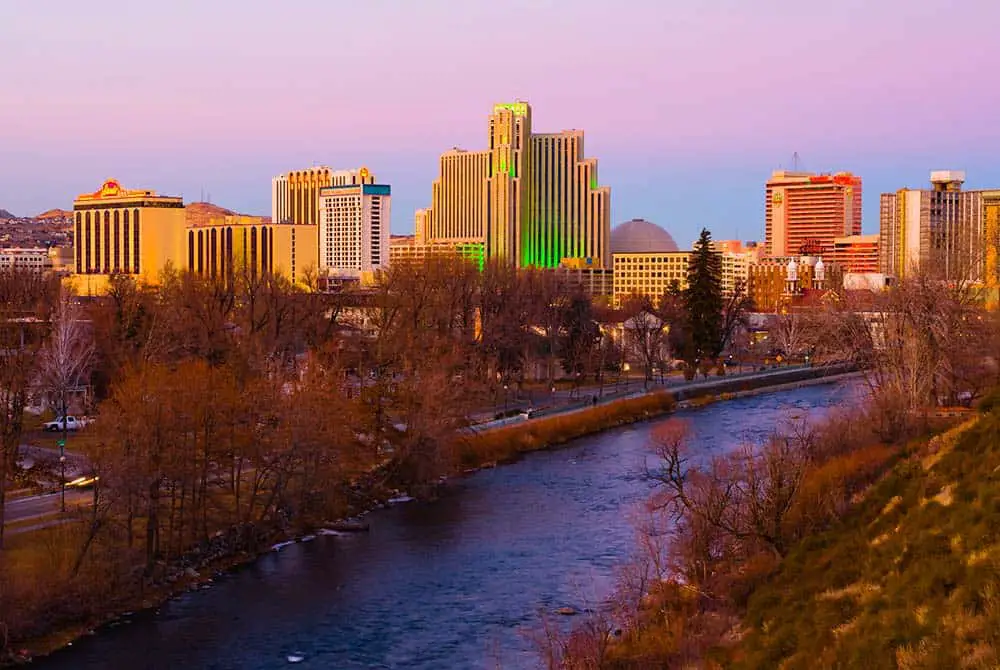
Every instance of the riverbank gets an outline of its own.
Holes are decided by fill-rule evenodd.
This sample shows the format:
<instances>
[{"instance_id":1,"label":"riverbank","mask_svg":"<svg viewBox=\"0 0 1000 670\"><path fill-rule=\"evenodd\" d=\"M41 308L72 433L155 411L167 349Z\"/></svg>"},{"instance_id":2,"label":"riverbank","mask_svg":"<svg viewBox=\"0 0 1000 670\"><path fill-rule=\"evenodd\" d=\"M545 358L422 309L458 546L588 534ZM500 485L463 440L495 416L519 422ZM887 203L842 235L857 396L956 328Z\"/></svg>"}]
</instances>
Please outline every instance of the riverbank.
<instances>
[{"instance_id":1,"label":"riverbank","mask_svg":"<svg viewBox=\"0 0 1000 670\"><path fill-rule=\"evenodd\" d=\"M457 460L453 474L460 475L466 470L516 459L522 454L558 445L585 435L598 433L611 428L664 415L678 407L668 391L657 391L640 396L620 399L594 407L573 408L559 415L527 420L505 430L490 431L478 438L489 437L495 449L489 450L487 442L480 442L476 451ZM262 528L255 549L250 548L191 565L194 574L183 569L174 582L145 589L142 596L115 604L115 612L135 612L145 609L154 610L171 597L192 590L209 587L218 576L240 569L273 550L273 546L316 531L316 528L297 528L289 531L268 531ZM120 616L95 616L73 626L63 626L58 634L35 638L23 646L40 656L64 646L77 638L116 623ZM358 506L350 511L363 517L364 510L384 504L399 493L394 491L373 491L369 489L359 496ZM712 388L746 380L729 380L724 378L710 380Z\"/></svg>"}]
</instances>

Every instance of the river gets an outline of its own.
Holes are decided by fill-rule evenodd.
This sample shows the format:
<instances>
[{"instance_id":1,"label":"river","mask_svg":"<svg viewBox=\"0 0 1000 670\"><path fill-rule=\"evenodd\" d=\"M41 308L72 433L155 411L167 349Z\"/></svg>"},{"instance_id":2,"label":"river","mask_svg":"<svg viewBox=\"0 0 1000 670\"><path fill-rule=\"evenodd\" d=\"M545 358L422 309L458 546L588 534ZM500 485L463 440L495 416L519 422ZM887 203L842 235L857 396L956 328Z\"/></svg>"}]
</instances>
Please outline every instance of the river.
<instances>
[{"instance_id":1,"label":"river","mask_svg":"<svg viewBox=\"0 0 1000 670\"><path fill-rule=\"evenodd\" d=\"M629 555L636 536L629 518L648 496L649 486L642 477L652 423L644 423L581 439L561 449L530 454L521 461L453 481L438 501L399 504L370 514L371 533L346 536L324 536L270 553L246 568L219 579L210 589L188 593L165 604L159 611L136 615L130 622L86 638L36 665L46 670L114 669L259 670L293 667L300 668L516 669L538 667L538 656L525 631L537 627L539 612L565 606L581 609L598 604L612 589L615 570ZM677 415L689 423L692 446L705 455L732 448L745 438L761 438L782 422L825 414L831 407L856 401L859 384L844 382L727 401Z\"/></svg>"}]
</instances>

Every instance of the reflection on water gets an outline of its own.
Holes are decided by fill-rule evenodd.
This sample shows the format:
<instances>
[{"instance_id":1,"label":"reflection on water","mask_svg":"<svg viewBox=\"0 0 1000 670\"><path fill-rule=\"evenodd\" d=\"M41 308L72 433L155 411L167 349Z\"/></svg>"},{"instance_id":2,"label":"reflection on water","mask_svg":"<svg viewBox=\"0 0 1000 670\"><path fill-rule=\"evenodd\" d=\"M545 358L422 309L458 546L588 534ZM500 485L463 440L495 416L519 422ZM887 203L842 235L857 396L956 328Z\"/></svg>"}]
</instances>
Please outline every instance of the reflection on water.
<instances>
[{"instance_id":1,"label":"reflection on water","mask_svg":"<svg viewBox=\"0 0 1000 670\"><path fill-rule=\"evenodd\" d=\"M528 668L538 666L532 645L522 631L536 623L539 610L570 606L580 609L597 604L612 588L615 566L629 554L635 534L628 517L649 494L641 475L648 455L646 445L652 424L640 424L580 440L567 448L533 454L516 464L482 472L455 482L438 502L404 504L370 514L371 533L351 536L322 537L267 555L248 568L219 580L211 589L188 594L166 604L158 613L137 616L134 622L89 638L37 665L47 669L267 669L288 667L290 655L303 657L297 668ZM744 439L763 439L781 422L817 416L858 396L857 383L813 387L721 403L685 414L694 447L708 454L730 449Z\"/></svg>"}]
</instances>

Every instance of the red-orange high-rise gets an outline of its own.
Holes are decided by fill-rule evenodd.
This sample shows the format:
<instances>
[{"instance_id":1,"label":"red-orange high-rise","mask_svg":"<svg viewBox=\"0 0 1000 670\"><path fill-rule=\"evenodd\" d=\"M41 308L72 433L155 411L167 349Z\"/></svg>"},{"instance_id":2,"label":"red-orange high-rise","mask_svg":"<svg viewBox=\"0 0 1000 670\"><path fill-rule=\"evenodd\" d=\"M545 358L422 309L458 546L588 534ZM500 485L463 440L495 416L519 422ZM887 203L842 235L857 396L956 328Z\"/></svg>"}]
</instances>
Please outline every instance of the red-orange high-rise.
<instances>
[{"instance_id":1,"label":"red-orange high-rise","mask_svg":"<svg viewBox=\"0 0 1000 670\"><path fill-rule=\"evenodd\" d=\"M861 234L862 198L862 179L848 172L832 174L817 174L805 172L775 171L766 185L765 226L766 254L777 257L793 256L805 253L810 255L829 254L834 250L834 238Z\"/></svg>"}]
</instances>

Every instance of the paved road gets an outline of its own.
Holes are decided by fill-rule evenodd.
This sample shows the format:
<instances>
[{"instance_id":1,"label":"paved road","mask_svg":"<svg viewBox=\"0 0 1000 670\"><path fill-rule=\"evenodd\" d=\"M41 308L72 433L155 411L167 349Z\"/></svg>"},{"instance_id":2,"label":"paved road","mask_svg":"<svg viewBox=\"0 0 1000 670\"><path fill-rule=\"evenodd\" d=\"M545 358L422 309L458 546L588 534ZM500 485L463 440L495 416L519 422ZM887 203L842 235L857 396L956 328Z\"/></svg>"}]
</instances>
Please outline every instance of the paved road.
<instances>
[{"instance_id":1,"label":"paved road","mask_svg":"<svg viewBox=\"0 0 1000 670\"><path fill-rule=\"evenodd\" d=\"M7 502L5 509L5 522L9 523L33 520L51 516L59 510L60 502L60 492L56 492L15 499ZM68 509L88 504L93 498L93 493L88 490L67 490L66 495L67 507ZM11 530L16 532L16 528Z\"/></svg>"}]
</instances>

